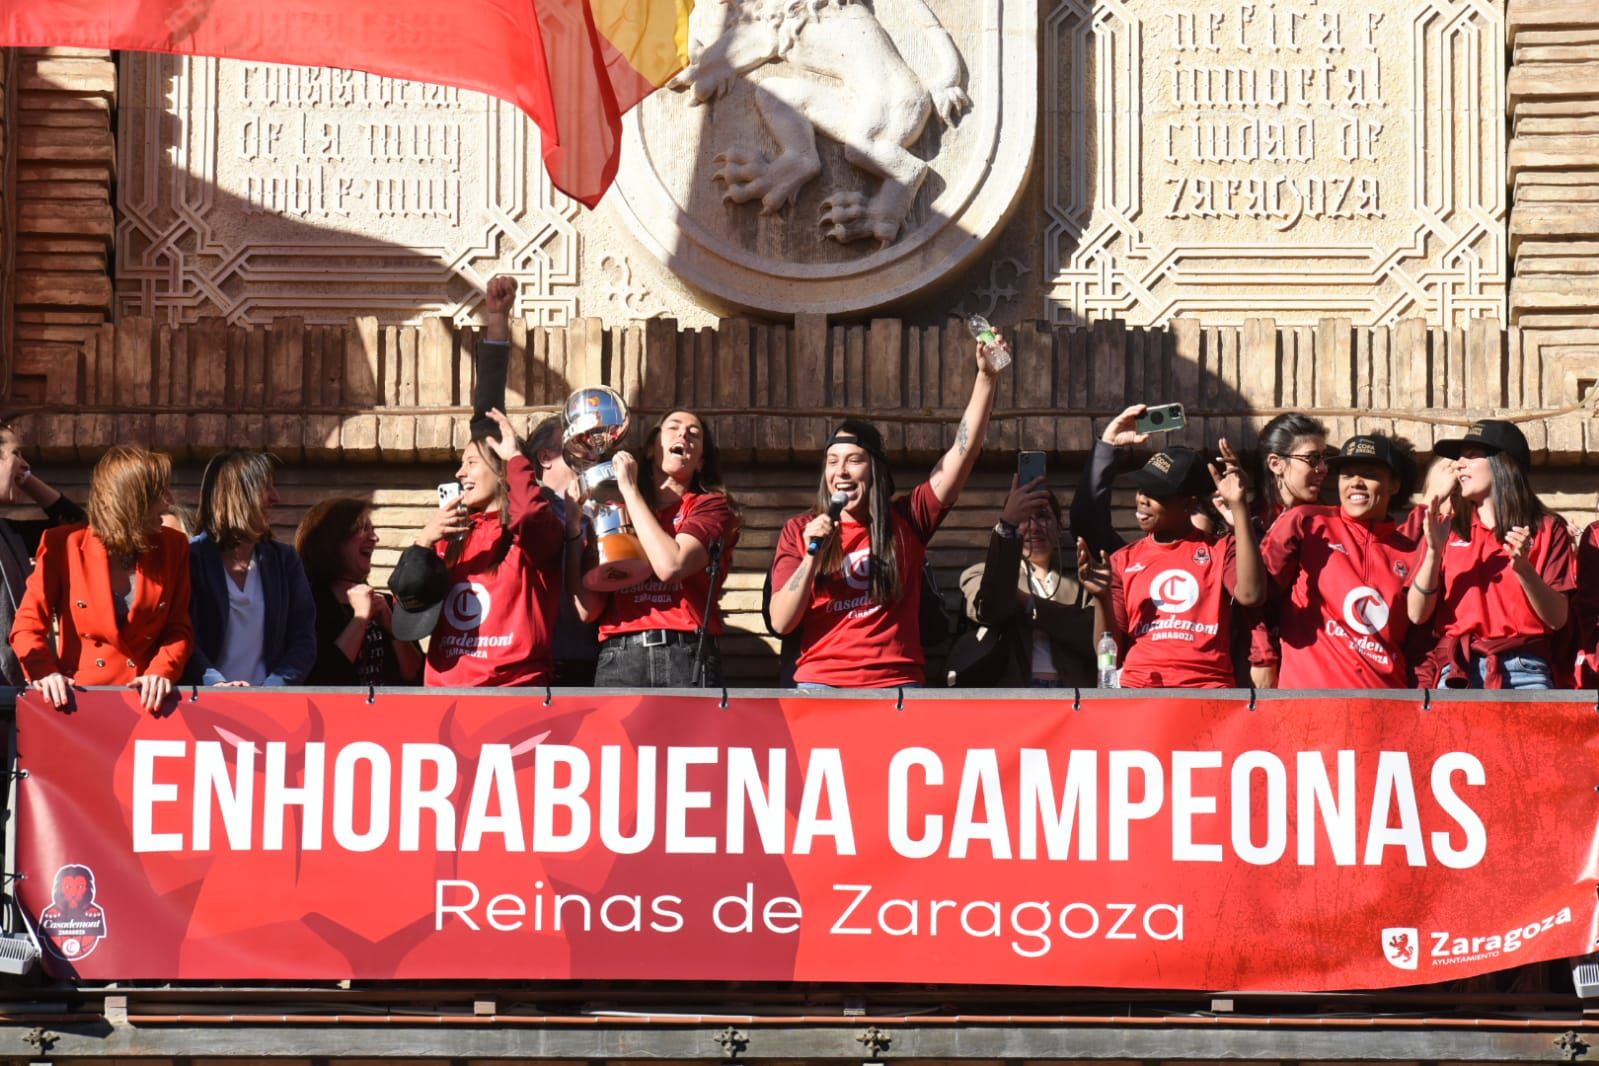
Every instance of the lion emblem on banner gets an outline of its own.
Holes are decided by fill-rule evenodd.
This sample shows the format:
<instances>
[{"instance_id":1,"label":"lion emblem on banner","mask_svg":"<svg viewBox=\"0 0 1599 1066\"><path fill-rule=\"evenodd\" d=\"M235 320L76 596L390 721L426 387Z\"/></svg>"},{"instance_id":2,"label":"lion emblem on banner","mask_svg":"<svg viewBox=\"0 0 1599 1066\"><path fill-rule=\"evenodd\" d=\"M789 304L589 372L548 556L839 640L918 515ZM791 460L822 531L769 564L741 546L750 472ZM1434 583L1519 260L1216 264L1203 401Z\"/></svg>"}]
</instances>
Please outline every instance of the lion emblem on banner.
<instances>
[{"instance_id":1,"label":"lion emblem on banner","mask_svg":"<svg viewBox=\"0 0 1599 1066\"><path fill-rule=\"evenodd\" d=\"M724 200L739 204L759 199L762 214L772 214L794 203L800 190L823 171L815 140L818 132L842 144L847 162L881 181L872 196L849 188L833 189L822 203L819 222L826 237L844 243L873 237L884 247L896 240L930 165L911 151L933 113L952 127L972 105L962 85L963 65L958 48L925 0L903 0L920 37L917 70L908 63L891 34L864 0L720 0L695 5L691 22L690 65L668 84L674 91L692 91L691 103L704 103L725 96L739 75L771 67L754 85L756 108L763 127L777 146L775 156L748 145L729 145L714 156L712 179L725 185Z\"/></svg>"},{"instance_id":2,"label":"lion emblem on banner","mask_svg":"<svg viewBox=\"0 0 1599 1066\"><path fill-rule=\"evenodd\" d=\"M52 903L40 914L39 927L45 943L52 954L65 961L74 962L88 956L106 935L106 920L104 911L96 902L95 878L91 869L85 865L69 864L58 869L53 882Z\"/></svg>"}]
</instances>

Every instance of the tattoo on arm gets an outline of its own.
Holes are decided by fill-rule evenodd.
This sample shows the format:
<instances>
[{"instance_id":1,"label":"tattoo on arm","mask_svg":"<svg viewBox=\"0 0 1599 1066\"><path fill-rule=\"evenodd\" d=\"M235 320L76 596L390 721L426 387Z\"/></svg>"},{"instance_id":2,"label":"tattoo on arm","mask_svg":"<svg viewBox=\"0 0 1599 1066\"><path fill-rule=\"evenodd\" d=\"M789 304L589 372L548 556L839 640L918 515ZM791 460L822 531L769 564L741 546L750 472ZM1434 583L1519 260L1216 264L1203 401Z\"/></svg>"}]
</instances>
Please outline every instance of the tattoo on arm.
<instances>
[{"instance_id":1,"label":"tattoo on arm","mask_svg":"<svg viewBox=\"0 0 1599 1066\"><path fill-rule=\"evenodd\" d=\"M785 587L785 591L796 592L801 590L804 586L804 563L797 567Z\"/></svg>"},{"instance_id":2,"label":"tattoo on arm","mask_svg":"<svg viewBox=\"0 0 1599 1066\"><path fill-rule=\"evenodd\" d=\"M959 423L956 434L955 446L958 453L963 456L967 453L969 445L970 435L968 426L964 417Z\"/></svg>"}]
</instances>

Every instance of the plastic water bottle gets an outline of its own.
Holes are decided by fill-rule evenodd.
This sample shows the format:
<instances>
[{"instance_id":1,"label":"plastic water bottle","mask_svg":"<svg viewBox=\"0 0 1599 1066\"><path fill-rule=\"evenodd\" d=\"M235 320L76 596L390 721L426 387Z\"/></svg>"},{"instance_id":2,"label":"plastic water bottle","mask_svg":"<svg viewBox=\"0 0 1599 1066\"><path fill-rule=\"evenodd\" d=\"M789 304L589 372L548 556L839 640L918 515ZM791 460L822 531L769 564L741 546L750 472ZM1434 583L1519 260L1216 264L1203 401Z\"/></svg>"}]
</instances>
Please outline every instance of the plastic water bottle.
<instances>
[{"instance_id":1,"label":"plastic water bottle","mask_svg":"<svg viewBox=\"0 0 1599 1066\"><path fill-rule=\"evenodd\" d=\"M1117 667L1118 649L1117 643L1111 632L1105 631L1097 645L1097 663L1100 688L1119 688Z\"/></svg>"},{"instance_id":2,"label":"plastic water bottle","mask_svg":"<svg viewBox=\"0 0 1599 1066\"><path fill-rule=\"evenodd\" d=\"M985 345L994 345L998 338L997 330L981 315L971 313L965 321L974 339ZM990 362L995 370L1002 370L1010 365L1011 359L1008 353L1003 349L995 348L989 355Z\"/></svg>"}]
</instances>

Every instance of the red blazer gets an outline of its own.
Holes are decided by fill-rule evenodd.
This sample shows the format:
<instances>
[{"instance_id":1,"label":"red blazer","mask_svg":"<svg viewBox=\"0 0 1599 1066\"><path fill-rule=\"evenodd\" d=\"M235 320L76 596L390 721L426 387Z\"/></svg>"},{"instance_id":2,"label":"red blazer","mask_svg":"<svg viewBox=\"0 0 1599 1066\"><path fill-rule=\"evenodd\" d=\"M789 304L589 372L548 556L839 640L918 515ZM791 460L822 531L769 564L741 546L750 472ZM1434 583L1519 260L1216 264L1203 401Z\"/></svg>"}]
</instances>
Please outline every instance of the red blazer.
<instances>
[{"instance_id":1,"label":"red blazer","mask_svg":"<svg viewBox=\"0 0 1599 1066\"><path fill-rule=\"evenodd\" d=\"M189 617L190 581L187 540L179 532L162 527L152 548L137 559L134 601L125 628L118 629L110 584L110 565L106 547L88 526L55 527L45 533L21 605L16 609L10 641L30 682L59 671L82 685L123 685L146 673L167 677L176 684L193 649L193 633ZM59 621L59 651L51 639L52 620Z\"/></svg>"}]
</instances>

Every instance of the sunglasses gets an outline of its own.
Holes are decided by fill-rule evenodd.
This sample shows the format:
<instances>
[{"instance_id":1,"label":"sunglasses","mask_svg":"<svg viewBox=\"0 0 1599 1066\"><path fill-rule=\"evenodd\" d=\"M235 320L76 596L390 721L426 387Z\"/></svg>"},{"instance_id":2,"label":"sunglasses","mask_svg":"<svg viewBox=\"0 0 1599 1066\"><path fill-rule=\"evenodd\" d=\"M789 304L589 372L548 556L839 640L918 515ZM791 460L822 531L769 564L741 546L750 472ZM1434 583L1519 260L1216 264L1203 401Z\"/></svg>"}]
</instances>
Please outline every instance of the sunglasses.
<instances>
[{"instance_id":1,"label":"sunglasses","mask_svg":"<svg viewBox=\"0 0 1599 1066\"><path fill-rule=\"evenodd\" d=\"M1330 457L1336 454L1335 452L1313 452L1309 453L1278 453L1279 457L1288 460L1296 460L1304 463L1312 469L1320 468L1326 466Z\"/></svg>"}]
</instances>

